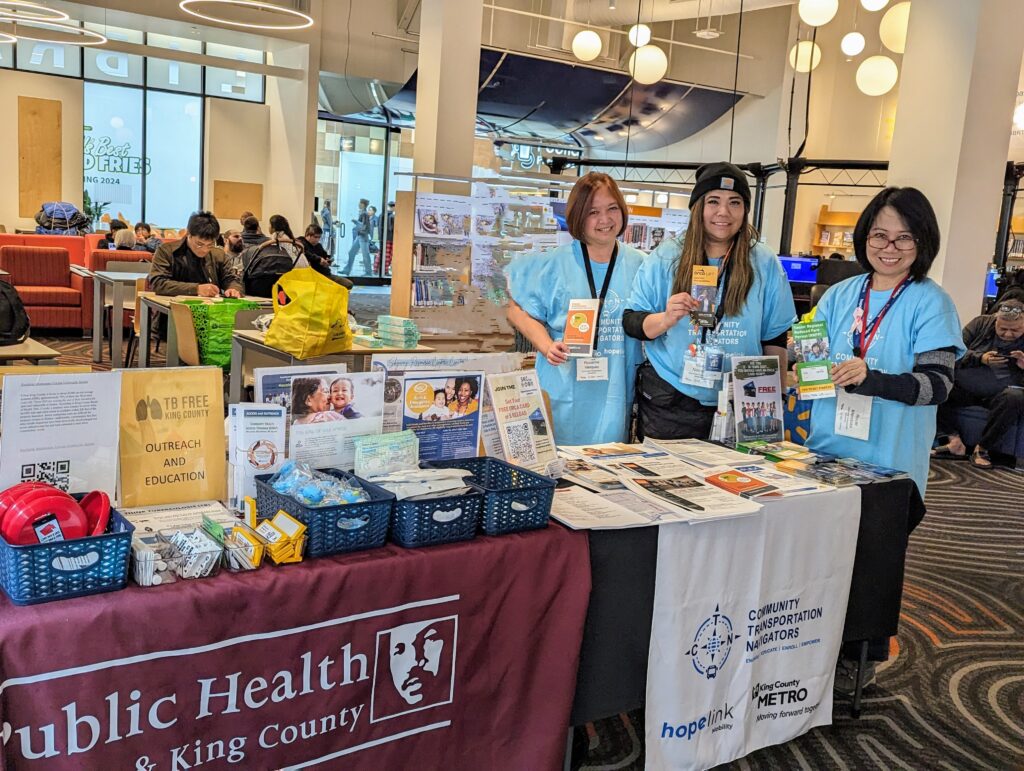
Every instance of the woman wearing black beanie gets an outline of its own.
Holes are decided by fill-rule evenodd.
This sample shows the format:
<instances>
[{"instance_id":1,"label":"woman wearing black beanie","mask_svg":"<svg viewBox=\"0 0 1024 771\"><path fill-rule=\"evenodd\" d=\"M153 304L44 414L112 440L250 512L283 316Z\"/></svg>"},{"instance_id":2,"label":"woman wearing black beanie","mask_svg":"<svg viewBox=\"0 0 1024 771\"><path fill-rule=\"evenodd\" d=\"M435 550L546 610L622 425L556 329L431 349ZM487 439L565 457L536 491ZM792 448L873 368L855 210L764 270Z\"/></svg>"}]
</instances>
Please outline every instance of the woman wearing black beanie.
<instances>
[{"instance_id":1,"label":"woman wearing black beanie","mask_svg":"<svg viewBox=\"0 0 1024 771\"><path fill-rule=\"evenodd\" d=\"M637 390L639 435L663 439L708 438L724 373L730 371L732 356L775 355L781 358L780 373L786 370L786 332L797 318L791 290L779 259L758 240L758 234L749 221L751 194L744 172L732 164L723 162L700 167L690 199L690 224L685 234L662 243L648 258L636 276L622 321L626 334L644 341L648 361L640 368ZM717 267L717 286L706 289L714 299L715 312L701 312L707 303L692 297L694 266Z\"/></svg>"}]
</instances>

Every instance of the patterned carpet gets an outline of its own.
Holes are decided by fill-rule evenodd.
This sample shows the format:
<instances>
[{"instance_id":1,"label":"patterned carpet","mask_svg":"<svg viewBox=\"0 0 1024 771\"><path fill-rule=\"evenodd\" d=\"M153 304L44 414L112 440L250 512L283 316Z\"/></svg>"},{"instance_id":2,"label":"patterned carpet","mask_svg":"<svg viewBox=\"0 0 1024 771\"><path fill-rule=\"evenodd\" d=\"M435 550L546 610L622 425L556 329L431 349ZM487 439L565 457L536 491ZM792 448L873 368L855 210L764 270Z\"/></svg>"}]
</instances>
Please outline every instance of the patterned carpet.
<instances>
[{"instance_id":1,"label":"patterned carpet","mask_svg":"<svg viewBox=\"0 0 1024 771\"><path fill-rule=\"evenodd\" d=\"M815 730L785 745L768 748L721 768L748 771L775 769L990 769L997 771L1024 769L1024 505L1024 476L1004 468L984 473L965 462L946 461L933 464L927 499L928 515L910 539L900 635L893 641L891 659L879 668L877 685L867 690L861 719L848 718L849 701L837 697L832 726ZM577 730L572 768L590 771L643 769L643 713L639 711Z\"/></svg>"}]
</instances>

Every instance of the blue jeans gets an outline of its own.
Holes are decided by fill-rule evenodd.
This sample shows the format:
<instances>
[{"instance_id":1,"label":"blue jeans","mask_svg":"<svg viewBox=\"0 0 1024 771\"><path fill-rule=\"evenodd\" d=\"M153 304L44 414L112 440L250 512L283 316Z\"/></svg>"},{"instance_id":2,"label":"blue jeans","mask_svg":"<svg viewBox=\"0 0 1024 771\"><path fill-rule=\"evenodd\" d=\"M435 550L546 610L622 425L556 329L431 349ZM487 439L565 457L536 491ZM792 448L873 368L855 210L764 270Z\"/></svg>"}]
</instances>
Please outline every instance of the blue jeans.
<instances>
[{"instance_id":1,"label":"blue jeans","mask_svg":"<svg viewBox=\"0 0 1024 771\"><path fill-rule=\"evenodd\" d=\"M372 275L372 263L369 248L369 235L353 235L353 241L348 254L348 260L345 267L342 271L342 275L350 276L352 271L355 255L361 252L363 263L363 275Z\"/></svg>"}]
</instances>

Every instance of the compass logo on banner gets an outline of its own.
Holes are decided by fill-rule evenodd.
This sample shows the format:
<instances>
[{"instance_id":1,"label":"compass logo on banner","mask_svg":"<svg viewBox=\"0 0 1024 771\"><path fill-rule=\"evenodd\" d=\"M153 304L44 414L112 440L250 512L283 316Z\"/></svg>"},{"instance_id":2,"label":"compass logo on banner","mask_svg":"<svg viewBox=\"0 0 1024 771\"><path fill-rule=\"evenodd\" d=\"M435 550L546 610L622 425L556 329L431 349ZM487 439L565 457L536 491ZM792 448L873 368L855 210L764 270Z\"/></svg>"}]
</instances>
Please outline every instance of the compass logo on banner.
<instances>
[{"instance_id":1,"label":"compass logo on banner","mask_svg":"<svg viewBox=\"0 0 1024 771\"><path fill-rule=\"evenodd\" d=\"M701 624L696 633L693 644L688 652L697 673L709 679L714 679L727 660L733 643L736 638L730 618L722 613L716 603L714 613Z\"/></svg>"}]
</instances>

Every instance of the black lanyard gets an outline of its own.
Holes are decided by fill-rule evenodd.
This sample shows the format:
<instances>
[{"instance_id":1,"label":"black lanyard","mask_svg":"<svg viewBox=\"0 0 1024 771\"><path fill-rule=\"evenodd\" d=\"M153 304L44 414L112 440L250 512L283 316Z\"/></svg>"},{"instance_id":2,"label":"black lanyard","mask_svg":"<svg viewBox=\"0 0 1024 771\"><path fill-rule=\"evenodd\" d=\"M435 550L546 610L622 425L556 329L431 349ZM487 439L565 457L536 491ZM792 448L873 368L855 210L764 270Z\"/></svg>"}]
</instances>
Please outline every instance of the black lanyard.
<instances>
[{"instance_id":1,"label":"black lanyard","mask_svg":"<svg viewBox=\"0 0 1024 771\"><path fill-rule=\"evenodd\" d=\"M721 266L721 275L717 291L718 292L717 305L715 313L715 330L716 332L724 316L725 297L727 289L730 269L732 263L730 259L732 249L732 245L723 259L725 264ZM706 345L707 339L708 327L701 327L701 346Z\"/></svg>"},{"instance_id":2,"label":"black lanyard","mask_svg":"<svg viewBox=\"0 0 1024 771\"><path fill-rule=\"evenodd\" d=\"M910 284L913 279L906 277L895 287L886 303L876 317L869 324L867 318L869 311L870 296L869 292L872 282L872 274L868 274L861 288L858 306L861 310L861 315L858 342L853 349L854 355L859 358L865 358L881 322L896 301Z\"/></svg>"},{"instance_id":3,"label":"black lanyard","mask_svg":"<svg viewBox=\"0 0 1024 771\"><path fill-rule=\"evenodd\" d=\"M600 293L597 294L595 282L587 245L581 240L580 244L591 297L599 300L598 312L595 320L594 345L596 350L599 345L599 331L601 314L603 309L603 303L609 288L616 261L618 250L618 242L615 243Z\"/></svg>"}]
</instances>

